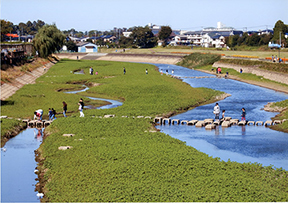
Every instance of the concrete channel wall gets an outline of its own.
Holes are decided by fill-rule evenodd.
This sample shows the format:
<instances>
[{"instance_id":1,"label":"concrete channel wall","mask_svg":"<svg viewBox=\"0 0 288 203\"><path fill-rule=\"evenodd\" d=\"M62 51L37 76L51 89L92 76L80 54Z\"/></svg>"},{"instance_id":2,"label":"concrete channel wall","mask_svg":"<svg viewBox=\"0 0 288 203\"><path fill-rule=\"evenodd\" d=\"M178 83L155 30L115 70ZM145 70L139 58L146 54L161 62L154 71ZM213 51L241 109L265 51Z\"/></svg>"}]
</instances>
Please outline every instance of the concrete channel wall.
<instances>
[{"instance_id":1,"label":"concrete channel wall","mask_svg":"<svg viewBox=\"0 0 288 203\"><path fill-rule=\"evenodd\" d=\"M250 66L245 66L233 64L223 63L219 62L215 62L213 65L213 67L218 67L229 68L233 69L237 71L243 70L243 73L250 73L254 74L258 76L262 76L263 78L286 84L288 85L288 74L275 72L261 69L256 67Z\"/></svg>"}]
</instances>

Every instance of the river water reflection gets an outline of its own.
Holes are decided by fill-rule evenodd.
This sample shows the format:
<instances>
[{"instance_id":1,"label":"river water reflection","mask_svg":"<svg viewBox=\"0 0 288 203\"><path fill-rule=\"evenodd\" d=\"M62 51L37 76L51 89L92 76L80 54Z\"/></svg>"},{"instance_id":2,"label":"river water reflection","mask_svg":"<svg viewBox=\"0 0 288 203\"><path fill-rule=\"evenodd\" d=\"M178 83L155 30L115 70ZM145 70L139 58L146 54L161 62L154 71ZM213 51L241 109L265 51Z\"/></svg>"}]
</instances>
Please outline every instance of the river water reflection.
<instances>
[{"instance_id":1,"label":"river water reflection","mask_svg":"<svg viewBox=\"0 0 288 203\"><path fill-rule=\"evenodd\" d=\"M234 126L227 128L218 127L214 130L209 131L204 128L197 128L194 126L178 125L163 125L156 127L163 132L173 137L186 142L190 146L213 157L219 157L221 160L228 161L228 159L242 163L247 162L256 162L266 166L272 165L278 168L282 167L283 169L288 170L288 133L278 132L262 126ZM233 80L221 78L187 78L197 76L213 76L213 75L173 65L155 64L166 73L167 69L170 75L174 69L174 75L182 78L184 82L188 83L193 87L206 87L225 92L231 94L232 96L218 102L221 109L226 111L225 116L241 119L241 109L243 106L246 110L246 120L261 121L271 120L277 113L269 112L262 110L264 106L269 102L273 102L288 99L288 95L280 92ZM202 120L208 118L214 118L213 109L215 103L198 107L173 117L182 120L193 120L191 119Z\"/></svg>"}]
</instances>

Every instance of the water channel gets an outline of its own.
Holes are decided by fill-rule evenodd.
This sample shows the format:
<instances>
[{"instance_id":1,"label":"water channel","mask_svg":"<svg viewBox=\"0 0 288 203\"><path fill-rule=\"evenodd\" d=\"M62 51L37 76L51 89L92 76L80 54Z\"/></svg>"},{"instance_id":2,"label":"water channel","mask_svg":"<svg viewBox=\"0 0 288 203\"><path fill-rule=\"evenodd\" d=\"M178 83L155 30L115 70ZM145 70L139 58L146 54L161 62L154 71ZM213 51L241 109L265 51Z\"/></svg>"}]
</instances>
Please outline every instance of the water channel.
<instances>
[{"instance_id":1,"label":"water channel","mask_svg":"<svg viewBox=\"0 0 288 203\"><path fill-rule=\"evenodd\" d=\"M213 157L218 157L222 160L227 161L228 159L242 163L245 162L256 162L266 166L272 165L278 168L281 167L288 171L288 133L278 132L262 126L233 126L229 128L218 127L214 130L209 131L204 128L197 128L193 126L179 125L156 126L163 132L173 137L186 142L190 146ZM34 192L37 176L34 172L36 166L34 150L38 148L42 141L41 131L45 129L28 128L15 137L9 140L1 151L1 202L40 202L39 198L36 196L37 192ZM235 118L240 118L241 110L243 106L247 111L247 120L262 121L269 120L278 113L267 112L261 109L269 102L279 101L288 99L288 95L283 93L229 79L211 78L184 78L184 77L205 76L212 76L209 74L173 65L156 64L164 73L167 69L170 74L173 68L175 76L183 77L183 83L184 81L194 87L206 87L222 91L233 95L219 102L221 110L226 110L226 115ZM183 120L190 120L194 119L201 120L214 117L213 111L214 103L198 107L173 117ZM106 100L112 104L98 108L114 108L122 104L120 101ZM88 90L87 86L83 90L66 93L75 93ZM88 97L91 99L103 100L99 98Z\"/></svg>"}]
</instances>

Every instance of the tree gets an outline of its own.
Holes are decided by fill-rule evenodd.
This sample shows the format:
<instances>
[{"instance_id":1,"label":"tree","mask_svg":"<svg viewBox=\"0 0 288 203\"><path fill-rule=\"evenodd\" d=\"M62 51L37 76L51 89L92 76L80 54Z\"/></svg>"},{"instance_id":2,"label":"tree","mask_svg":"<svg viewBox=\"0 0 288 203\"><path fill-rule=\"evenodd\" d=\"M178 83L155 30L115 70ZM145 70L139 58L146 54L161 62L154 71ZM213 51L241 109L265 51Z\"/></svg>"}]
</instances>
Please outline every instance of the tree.
<instances>
[{"instance_id":1,"label":"tree","mask_svg":"<svg viewBox=\"0 0 288 203\"><path fill-rule=\"evenodd\" d=\"M238 40L238 45L241 46L242 45L246 45L247 42L249 37L248 33L243 33L243 34Z\"/></svg>"},{"instance_id":2,"label":"tree","mask_svg":"<svg viewBox=\"0 0 288 203\"><path fill-rule=\"evenodd\" d=\"M145 27L139 27L135 28L132 32L131 37L133 40L133 44L139 47L144 48L150 48L155 46L157 42L157 39L152 32L152 30L147 26Z\"/></svg>"},{"instance_id":3,"label":"tree","mask_svg":"<svg viewBox=\"0 0 288 203\"><path fill-rule=\"evenodd\" d=\"M126 37L122 36L119 41L119 43L120 47L125 48L132 46L133 42L133 39L130 37Z\"/></svg>"},{"instance_id":4,"label":"tree","mask_svg":"<svg viewBox=\"0 0 288 203\"><path fill-rule=\"evenodd\" d=\"M5 35L9 33L13 32L14 28L13 30L14 26L13 23L9 21L1 20L1 40L2 42L5 38Z\"/></svg>"},{"instance_id":5,"label":"tree","mask_svg":"<svg viewBox=\"0 0 288 203\"><path fill-rule=\"evenodd\" d=\"M58 29L57 29L56 25L46 25L42 27L36 35L33 41L33 44L36 51L38 51L40 57L44 57L45 58L56 51L59 51L62 47L64 43L65 38L66 38L64 34Z\"/></svg>"},{"instance_id":6,"label":"tree","mask_svg":"<svg viewBox=\"0 0 288 203\"><path fill-rule=\"evenodd\" d=\"M159 32L158 39L159 37L159 39L164 41L163 45L166 46L168 40L172 32L172 30L170 26L162 26L160 31Z\"/></svg>"},{"instance_id":7,"label":"tree","mask_svg":"<svg viewBox=\"0 0 288 203\"><path fill-rule=\"evenodd\" d=\"M252 34L248 39L247 44L249 46L259 46L260 40L261 40L260 36L256 33Z\"/></svg>"},{"instance_id":8,"label":"tree","mask_svg":"<svg viewBox=\"0 0 288 203\"><path fill-rule=\"evenodd\" d=\"M70 41L65 42L66 47L67 45L67 50L70 50L76 52L78 50L77 46L73 41L69 40Z\"/></svg>"},{"instance_id":9,"label":"tree","mask_svg":"<svg viewBox=\"0 0 288 203\"><path fill-rule=\"evenodd\" d=\"M279 43L280 31L281 33L281 44L283 44L284 42L285 46L286 46L288 42L288 38L286 41L284 36L286 32L287 34L288 32L288 25L286 25L282 22L284 21L278 20L275 24L274 28L273 29L274 32L272 40L273 41L277 43Z\"/></svg>"}]
</instances>

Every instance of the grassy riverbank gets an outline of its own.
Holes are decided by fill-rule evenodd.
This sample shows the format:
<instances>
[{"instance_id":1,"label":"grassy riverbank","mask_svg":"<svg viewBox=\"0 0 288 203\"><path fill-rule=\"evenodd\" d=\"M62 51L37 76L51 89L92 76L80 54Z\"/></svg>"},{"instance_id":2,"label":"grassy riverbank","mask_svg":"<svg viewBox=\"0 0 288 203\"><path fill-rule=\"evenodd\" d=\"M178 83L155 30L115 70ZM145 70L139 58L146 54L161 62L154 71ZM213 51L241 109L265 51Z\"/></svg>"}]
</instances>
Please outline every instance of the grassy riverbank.
<instances>
[{"instance_id":1,"label":"grassy riverbank","mask_svg":"<svg viewBox=\"0 0 288 203\"><path fill-rule=\"evenodd\" d=\"M34 109L43 108L46 115L48 107L54 107L59 113L64 99L68 104L69 118L58 117L45 131L49 135L43 142L39 150L40 170L41 183L45 184L41 190L46 194L42 201L59 202L127 202L202 201L288 201L288 173L280 169L276 170L256 164L242 164L234 162L225 162L214 159L202 153L180 141L160 132L155 132L151 119L133 118L133 116L151 116L173 114L208 101L221 92L202 88L193 88L188 85L170 77L160 75L153 65L99 61L77 61L63 60L50 68L48 72L37 80L36 84L25 86L9 99L11 103L2 107L2 115L22 117L32 117ZM80 119L77 110L79 97L83 97L83 93L73 96L62 91L82 88L81 84L89 84L92 88L84 95L117 99L124 102L122 106L114 109L102 110L84 110L85 117ZM90 66L100 73L96 76L87 74ZM84 69L85 75L70 73L80 69ZM115 114L115 118L98 118L106 114ZM57 150L61 146L72 146L67 151ZM76 135L72 137L62 137L67 133ZM84 99L85 105L89 105L89 100ZM127 72L123 75L123 66ZM93 105L101 105L96 101ZM145 75L145 69L150 73Z\"/></svg>"},{"instance_id":2,"label":"grassy riverbank","mask_svg":"<svg viewBox=\"0 0 288 203\"><path fill-rule=\"evenodd\" d=\"M26 124L21 121L14 119L0 119L1 123L1 149L7 141L11 138L17 135L20 131L26 127Z\"/></svg>"}]
</instances>

